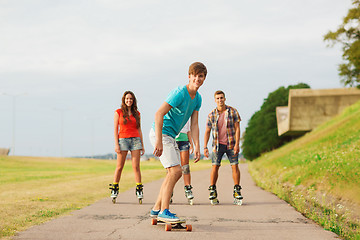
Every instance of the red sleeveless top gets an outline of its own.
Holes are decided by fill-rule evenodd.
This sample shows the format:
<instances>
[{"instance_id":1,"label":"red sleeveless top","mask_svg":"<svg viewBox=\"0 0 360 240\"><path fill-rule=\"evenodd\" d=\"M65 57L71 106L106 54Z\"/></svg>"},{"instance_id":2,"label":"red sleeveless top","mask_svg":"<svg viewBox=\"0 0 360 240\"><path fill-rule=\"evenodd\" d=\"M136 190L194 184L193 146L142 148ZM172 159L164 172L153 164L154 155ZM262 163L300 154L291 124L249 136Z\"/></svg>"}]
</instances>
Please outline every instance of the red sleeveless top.
<instances>
[{"instance_id":1,"label":"red sleeveless top","mask_svg":"<svg viewBox=\"0 0 360 240\"><path fill-rule=\"evenodd\" d=\"M132 115L131 114L130 119L127 119L127 123L125 124L124 125L124 120L123 113L121 109L117 109L116 112L118 113L119 117L119 127L120 125L119 134L119 138L125 138L136 137L140 137L140 134L138 129L136 126L136 120L134 116ZM140 112L138 112L139 114L140 117Z\"/></svg>"}]
</instances>

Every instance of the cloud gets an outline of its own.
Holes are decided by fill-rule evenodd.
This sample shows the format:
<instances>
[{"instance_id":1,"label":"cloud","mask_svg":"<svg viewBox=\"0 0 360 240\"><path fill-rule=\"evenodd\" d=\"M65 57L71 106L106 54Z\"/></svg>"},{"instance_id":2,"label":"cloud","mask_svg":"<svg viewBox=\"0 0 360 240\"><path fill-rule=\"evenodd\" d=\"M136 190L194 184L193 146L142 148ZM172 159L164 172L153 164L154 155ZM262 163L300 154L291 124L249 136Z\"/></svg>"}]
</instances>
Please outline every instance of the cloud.
<instances>
[{"instance_id":1,"label":"cloud","mask_svg":"<svg viewBox=\"0 0 360 240\"><path fill-rule=\"evenodd\" d=\"M203 95L200 129L202 133L207 113L214 107L212 92L222 88L227 94L228 104L238 108L243 120L240 128L244 131L248 120L254 112L258 110L267 94L281 86L304 82L315 88L340 87L336 66L341 60L340 48L327 48L321 37L330 29L337 27L352 1L320 0L290 1L286 0L234 1L217 1L213 0L189 1L162 0L150 1L117 1L113 0L85 1L46 1L42 0L28 1L0 1L0 15L3 19L0 23L0 92L12 94L27 92L28 96L17 99L17 133L38 140L30 142L17 136L19 154L59 154L59 143L51 144L54 134L59 142L59 113L52 108L68 109L64 114L64 155L86 155L91 143L95 153L106 153L112 151L112 123L113 111L118 107L123 91L132 89L138 98L143 120L143 130L146 148L150 153L151 147L147 139L147 133L154 118L154 113L166 97L169 91L179 85L186 84L188 67L193 61L202 61L207 65L209 73L206 82L199 92ZM0 120L0 131L4 137L0 139L0 146L11 145L12 102L10 97L0 96L0 109L7 113ZM91 121L83 118L94 115L101 118ZM90 134L91 122L95 124L93 136Z\"/></svg>"}]
</instances>

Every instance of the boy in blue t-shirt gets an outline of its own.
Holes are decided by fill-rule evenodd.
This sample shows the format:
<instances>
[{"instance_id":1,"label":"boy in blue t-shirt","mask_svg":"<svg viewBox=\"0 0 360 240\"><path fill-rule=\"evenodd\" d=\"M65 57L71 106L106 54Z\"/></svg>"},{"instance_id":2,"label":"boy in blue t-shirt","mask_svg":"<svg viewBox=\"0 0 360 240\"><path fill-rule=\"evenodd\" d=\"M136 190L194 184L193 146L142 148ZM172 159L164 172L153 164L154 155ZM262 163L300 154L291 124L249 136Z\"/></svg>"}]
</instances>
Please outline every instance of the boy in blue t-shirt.
<instances>
[{"instance_id":1,"label":"boy in blue t-shirt","mask_svg":"<svg viewBox=\"0 0 360 240\"><path fill-rule=\"evenodd\" d=\"M195 162L200 161L200 146L199 137L198 114L202 100L200 94L197 92L204 82L207 74L207 70L204 64L196 62L189 66L189 83L185 86L179 87L170 92L166 100L157 111L155 115L155 122L150 131L150 140L154 148L153 155L159 157L163 165L167 170L167 174L161 186L159 194L155 204L150 213L151 217L157 217L159 220L174 221L180 220L177 216L169 211L170 199L175 185L182 175L182 170L180 164L180 153L175 138L191 116L191 132L194 145L194 150Z\"/></svg>"}]
</instances>

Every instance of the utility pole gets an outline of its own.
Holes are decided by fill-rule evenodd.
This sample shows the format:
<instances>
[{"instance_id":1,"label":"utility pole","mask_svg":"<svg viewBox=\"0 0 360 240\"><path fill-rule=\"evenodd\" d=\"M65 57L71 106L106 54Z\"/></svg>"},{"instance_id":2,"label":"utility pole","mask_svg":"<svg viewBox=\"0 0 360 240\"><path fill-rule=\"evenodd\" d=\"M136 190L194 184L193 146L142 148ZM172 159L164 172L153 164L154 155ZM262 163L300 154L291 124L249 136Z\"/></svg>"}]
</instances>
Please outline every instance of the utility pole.
<instances>
[{"instance_id":1,"label":"utility pole","mask_svg":"<svg viewBox=\"0 0 360 240\"><path fill-rule=\"evenodd\" d=\"M85 121L89 121L90 122L91 136L91 158L94 158L94 153L95 155L94 150L94 121L100 117L96 116L85 116L84 119Z\"/></svg>"},{"instance_id":2,"label":"utility pole","mask_svg":"<svg viewBox=\"0 0 360 240\"><path fill-rule=\"evenodd\" d=\"M60 156L63 157L64 157L63 150L63 141L64 125L64 111L68 109L53 108L53 110L61 112L60 113Z\"/></svg>"},{"instance_id":3,"label":"utility pole","mask_svg":"<svg viewBox=\"0 0 360 240\"><path fill-rule=\"evenodd\" d=\"M11 150L13 157L15 154L15 141L16 119L16 98L20 96L27 95L27 93L17 94L12 94L2 93L2 95L4 95L12 97L13 106L12 107L12 145Z\"/></svg>"}]
</instances>

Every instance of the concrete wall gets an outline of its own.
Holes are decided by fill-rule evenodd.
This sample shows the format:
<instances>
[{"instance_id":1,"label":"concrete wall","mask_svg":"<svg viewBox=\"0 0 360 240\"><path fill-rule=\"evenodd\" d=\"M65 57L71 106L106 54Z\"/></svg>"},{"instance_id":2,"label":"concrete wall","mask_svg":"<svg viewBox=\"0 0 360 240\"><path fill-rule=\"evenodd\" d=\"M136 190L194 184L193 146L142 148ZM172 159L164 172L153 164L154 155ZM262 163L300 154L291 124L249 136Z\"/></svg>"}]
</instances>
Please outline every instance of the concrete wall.
<instances>
[{"instance_id":1,"label":"concrete wall","mask_svg":"<svg viewBox=\"0 0 360 240\"><path fill-rule=\"evenodd\" d=\"M8 155L10 150L9 148L0 148L0 155Z\"/></svg>"},{"instance_id":2,"label":"concrete wall","mask_svg":"<svg viewBox=\"0 0 360 240\"><path fill-rule=\"evenodd\" d=\"M283 134L284 132L288 131L289 127L289 120L288 118L289 114L289 110L288 106L282 106L280 107L276 107L276 114L277 120L278 134L279 136Z\"/></svg>"},{"instance_id":3,"label":"concrete wall","mask_svg":"<svg viewBox=\"0 0 360 240\"><path fill-rule=\"evenodd\" d=\"M288 114L286 116L286 112L283 107L277 107L276 112L277 110L278 135L299 135L312 130L322 123L332 118L343 111L347 107L360 100L360 90L355 88L341 88L339 89L323 89L319 90L305 89L291 89L289 93L289 100L287 110Z\"/></svg>"}]
</instances>

